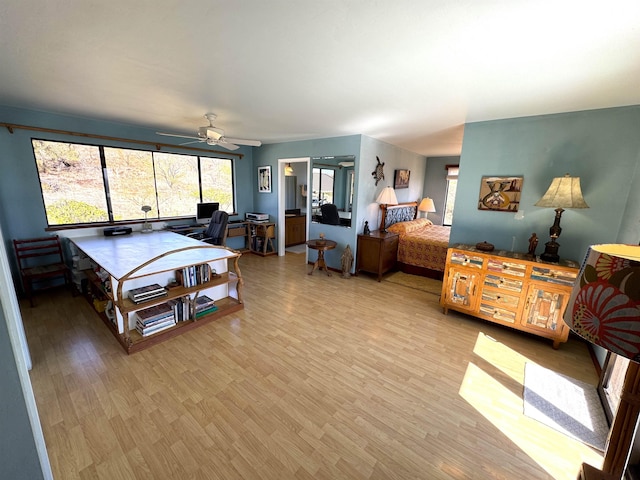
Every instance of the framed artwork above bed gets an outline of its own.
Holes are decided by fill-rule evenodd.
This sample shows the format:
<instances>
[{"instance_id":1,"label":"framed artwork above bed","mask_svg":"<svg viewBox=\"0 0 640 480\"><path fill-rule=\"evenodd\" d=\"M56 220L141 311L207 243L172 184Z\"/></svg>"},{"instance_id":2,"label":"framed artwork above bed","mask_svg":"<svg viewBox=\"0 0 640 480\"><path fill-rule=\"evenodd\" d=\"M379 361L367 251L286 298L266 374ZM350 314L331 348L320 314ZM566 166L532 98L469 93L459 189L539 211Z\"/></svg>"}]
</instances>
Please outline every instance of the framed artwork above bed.
<instances>
[{"instance_id":1,"label":"framed artwork above bed","mask_svg":"<svg viewBox=\"0 0 640 480\"><path fill-rule=\"evenodd\" d=\"M401 189L408 188L409 186L410 174L410 170L404 169L395 170L394 181L394 189Z\"/></svg>"}]
</instances>

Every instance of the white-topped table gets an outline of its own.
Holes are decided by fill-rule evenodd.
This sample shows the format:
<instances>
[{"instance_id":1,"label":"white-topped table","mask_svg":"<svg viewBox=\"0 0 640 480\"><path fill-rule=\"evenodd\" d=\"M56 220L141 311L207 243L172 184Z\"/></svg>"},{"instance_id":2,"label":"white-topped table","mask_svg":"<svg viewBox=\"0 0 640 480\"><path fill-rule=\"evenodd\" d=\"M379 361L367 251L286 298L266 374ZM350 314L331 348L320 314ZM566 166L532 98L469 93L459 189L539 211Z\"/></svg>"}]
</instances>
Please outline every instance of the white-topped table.
<instances>
[{"instance_id":1,"label":"white-topped table","mask_svg":"<svg viewBox=\"0 0 640 480\"><path fill-rule=\"evenodd\" d=\"M187 247L203 247L203 243L198 240L175 233L164 231L157 231L152 233L134 233L127 235L108 237L102 236L80 237L69 239L82 251L111 275L117 281L136 267L166 252ZM196 264L231 258L236 255L226 249L197 249L183 251L160 259L135 273L135 277L166 271L172 271L185 265Z\"/></svg>"},{"instance_id":2,"label":"white-topped table","mask_svg":"<svg viewBox=\"0 0 640 480\"><path fill-rule=\"evenodd\" d=\"M115 305L115 321L112 327L129 353L138 349L144 343L156 343L159 339L171 336L192 326L194 322L180 322L176 328L143 341L134 342L131 338L130 331L135 331L136 327L135 317L128 314L152 304L180 297L197 295L201 290L214 299L219 308L216 314L207 316L209 320L216 316L242 308L241 290L242 282L237 261L241 254L225 247L214 246L176 233L164 231L156 231L151 233L135 233L113 237L93 236L69 238L73 244L109 275L108 281L112 298ZM208 264L218 276L200 285L184 286L170 290L168 297L151 300L140 305L135 304L128 299L128 290L157 283L164 287L175 280L177 271L203 264ZM234 259L234 273L229 273L229 259ZM197 323L205 323L201 320Z\"/></svg>"}]
</instances>

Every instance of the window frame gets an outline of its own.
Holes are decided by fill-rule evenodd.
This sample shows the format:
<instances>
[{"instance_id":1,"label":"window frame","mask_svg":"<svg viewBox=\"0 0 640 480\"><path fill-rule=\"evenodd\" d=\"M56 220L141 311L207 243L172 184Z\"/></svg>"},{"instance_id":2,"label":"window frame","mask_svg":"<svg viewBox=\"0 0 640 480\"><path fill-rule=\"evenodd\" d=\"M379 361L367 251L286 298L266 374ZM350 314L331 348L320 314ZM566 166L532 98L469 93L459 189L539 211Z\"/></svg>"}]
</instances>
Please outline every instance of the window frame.
<instances>
[{"instance_id":1,"label":"window frame","mask_svg":"<svg viewBox=\"0 0 640 480\"><path fill-rule=\"evenodd\" d=\"M105 148L139 151L152 153L152 163L156 150L152 149L125 147L121 146L87 142L75 142L66 140L31 137L30 141L38 182L43 211L47 225L44 231L51 231L64 230L72 228L89 228L105 226L137 224L143 219L113 220L113 214L105 154ZM101 171L101 180L107 208L108 221L61 224L50 225L48 217L44 193L35 148L35 141L73 145L79 145L98 148L100 157ZM230 162L230 170L232 203L232 210L228 215L236 215L237 205L237 193L235 163L234 158L222 157L218 151L211 155L202 154L184 153L169 150L165 150L159 153L174 155L182 155L197 158L197 175L199 203L203 201L203 191L201 165L201 159L208 159L225 160ZM149 223L177 220L182 220L195 217L195 215L171 216L160 216L148 219ZM157 200L157 185L155 195Z\"/></svg>"},{"instance_id":2,"label":"window frame","mask_svg":"<svg viewBox=\"0 0 640 480\"><path fill-rule=\"evenodd\" d=\"M445 221L447 215L448 207L451 206L451 217L453 218L453 213L455 206L455 197L452 199L453 205L449 205L449 193L452 179L456 181L456 190L459 173L459 164L451 164L449 165L445 165L445 170L447 171L446 180L446 187L444 201L444 209L442 217L442 222L443 226L452 226L452 218L450 222ZM450 173L455 170L454 174Z\"/></svg>"}]
</instances>

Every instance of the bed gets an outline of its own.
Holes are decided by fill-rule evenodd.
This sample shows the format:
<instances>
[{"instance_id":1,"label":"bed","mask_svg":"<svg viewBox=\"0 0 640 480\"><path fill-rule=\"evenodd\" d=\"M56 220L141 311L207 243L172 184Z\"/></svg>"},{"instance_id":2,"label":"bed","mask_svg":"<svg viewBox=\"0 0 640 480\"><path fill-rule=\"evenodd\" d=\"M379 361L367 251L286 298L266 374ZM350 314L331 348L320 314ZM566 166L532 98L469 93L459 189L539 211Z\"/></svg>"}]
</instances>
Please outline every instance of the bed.
<instances>
[{"instance_id":1,"label":"bed","mask_svg":"<svg viewBox=\"0 0 640 480\"><path fill-rule=\"evenodd\" d=\"M417 202L409 202L396 205L381 205L382 212L381 229L383 227L388 231L400 234L397 257L398 266L403 272L441 279L443 276L449 242L450 227L435 225L429 220L425 218L417 218Z\"/></svg>"}]
</instances>

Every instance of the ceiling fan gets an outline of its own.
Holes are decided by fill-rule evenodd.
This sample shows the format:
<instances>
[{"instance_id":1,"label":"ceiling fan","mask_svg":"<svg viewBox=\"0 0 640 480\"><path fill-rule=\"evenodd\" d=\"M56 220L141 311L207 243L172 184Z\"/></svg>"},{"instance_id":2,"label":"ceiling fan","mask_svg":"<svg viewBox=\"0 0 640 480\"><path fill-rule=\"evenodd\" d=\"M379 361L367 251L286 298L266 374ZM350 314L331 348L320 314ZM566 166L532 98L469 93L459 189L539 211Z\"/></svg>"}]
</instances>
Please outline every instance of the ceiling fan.
<instances>
[{"instance_id":1,"label":"ceiling fan","mask_svg":"<svg viewBox=\"0 0 640 480\"><path fill-rule=\"evenodd\" d=\"M209 145L217 145L225 148L229 150L236 150L240 147L237 145L255 146L257 147L262 145L261 141L233 138L226 137L223 129L214 126L213 123L218 116L212 113L207 113L204 117L209 120L209 125L201 127L197 130L197 136L159 132L155 132L159 135L183 138L194 140L192 141L183 143L179 145L185 145L195 143L206 143Z\"/></svg>"}]
</instances>

